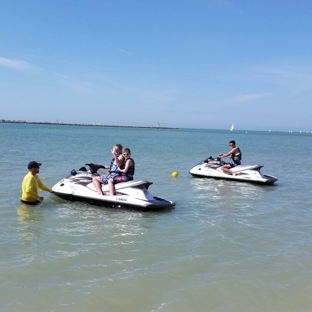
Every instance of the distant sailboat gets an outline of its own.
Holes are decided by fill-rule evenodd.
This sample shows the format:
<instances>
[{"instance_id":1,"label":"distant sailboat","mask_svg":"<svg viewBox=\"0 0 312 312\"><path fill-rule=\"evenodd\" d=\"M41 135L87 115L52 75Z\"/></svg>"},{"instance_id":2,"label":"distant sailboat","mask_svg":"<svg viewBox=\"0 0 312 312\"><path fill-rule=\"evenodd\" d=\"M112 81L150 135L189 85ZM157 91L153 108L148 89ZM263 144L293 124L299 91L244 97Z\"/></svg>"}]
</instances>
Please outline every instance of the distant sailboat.
<instances>
[{"instance_id":1,"label":"distant sailboat","mask_svg":"<svg viewBox=\"0 0 312 312\"><path fill-rule=\"evenodd\" d=\"M233 123L230 129L230 131L233 131L234 129L234 125Z\"/></svg>"}]
</instances>

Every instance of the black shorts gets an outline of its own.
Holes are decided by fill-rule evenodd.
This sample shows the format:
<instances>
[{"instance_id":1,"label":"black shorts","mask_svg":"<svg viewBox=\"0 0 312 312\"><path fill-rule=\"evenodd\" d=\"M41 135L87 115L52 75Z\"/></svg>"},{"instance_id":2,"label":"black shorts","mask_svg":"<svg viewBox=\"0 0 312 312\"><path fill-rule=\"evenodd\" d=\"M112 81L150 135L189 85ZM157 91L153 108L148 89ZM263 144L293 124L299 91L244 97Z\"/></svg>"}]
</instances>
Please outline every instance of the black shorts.
<instances>
[{"instance_id":1,"label":"black shorts","mask_svg":"<svg viewBox=\"0 0 312 312\"><path fill-rule=\"evenodd\" d=\"M232 160L231 162L226 164L228 169L230 169L239 165L241 164L239 163L234 163Z\"/></svg>"},{"instance_id":2,"label":"black shorts","mask_svg":"<svg viewBox=\"0 0 312 312\"><path fill-rule=\"evenodd\" d=\"M22 203L30 205L37 205L41 203L42 202L38 200L33 202L31 201L27 201L21 200Z\"/></svg>"}]
</instances>

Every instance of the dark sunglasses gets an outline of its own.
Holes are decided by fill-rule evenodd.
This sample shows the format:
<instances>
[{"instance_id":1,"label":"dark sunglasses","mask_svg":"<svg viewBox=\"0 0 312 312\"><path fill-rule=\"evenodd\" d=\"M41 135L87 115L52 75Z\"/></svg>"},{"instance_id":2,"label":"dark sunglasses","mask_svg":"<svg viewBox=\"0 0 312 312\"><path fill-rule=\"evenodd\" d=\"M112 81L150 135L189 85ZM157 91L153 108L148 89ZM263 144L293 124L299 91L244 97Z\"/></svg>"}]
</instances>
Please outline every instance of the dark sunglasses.
<instances>
[{"instance_id":1,"label":"dark sunglasses","mask_svg":"<svg viewBox=\"0 0 312 312\"><path fill-rule=\"evenodd\" d=\"M125 155L125 156L130 154L127 153L122 154Z\"/></svg>"}]
</instances>

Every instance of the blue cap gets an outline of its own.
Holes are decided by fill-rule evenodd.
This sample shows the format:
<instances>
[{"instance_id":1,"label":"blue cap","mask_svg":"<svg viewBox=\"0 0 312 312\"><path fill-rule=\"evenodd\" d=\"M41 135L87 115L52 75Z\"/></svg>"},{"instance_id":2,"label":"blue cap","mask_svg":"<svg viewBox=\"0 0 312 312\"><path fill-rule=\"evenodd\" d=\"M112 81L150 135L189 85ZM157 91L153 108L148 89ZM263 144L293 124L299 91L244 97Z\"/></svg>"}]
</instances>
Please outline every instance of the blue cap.
<instances>
[{"instance_id":1,"label":"blue cap","mask_svg":"<svg viewBox=\"0 0 312 312\"><path fill-rule=\"evenodd\" d=\"M43 163L39 163L35 161L32 161L28 163L28 169L35 168L39 168L42 164Z\"/></svg>"}]
</instances>

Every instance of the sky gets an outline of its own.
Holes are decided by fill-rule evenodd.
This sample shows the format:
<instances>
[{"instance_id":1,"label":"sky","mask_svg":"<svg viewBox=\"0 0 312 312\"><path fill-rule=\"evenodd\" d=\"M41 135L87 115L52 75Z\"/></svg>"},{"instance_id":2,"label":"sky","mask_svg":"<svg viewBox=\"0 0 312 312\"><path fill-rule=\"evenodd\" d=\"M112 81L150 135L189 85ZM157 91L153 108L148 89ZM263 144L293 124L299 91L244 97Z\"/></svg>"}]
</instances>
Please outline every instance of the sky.
<instances>
[{"instance_id":1,"label":"sky","mask_svg":"<svg viewBox=\"0 0 312 312\"><path fill-rule=\"evenodd\" d=\"M312 131L312 0L73 0L2 0L0 6L0 119L10 120L140 126L155 126L212 129L230 129L233 122L236 130Z\"/></svg>"}]
</instances>

